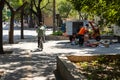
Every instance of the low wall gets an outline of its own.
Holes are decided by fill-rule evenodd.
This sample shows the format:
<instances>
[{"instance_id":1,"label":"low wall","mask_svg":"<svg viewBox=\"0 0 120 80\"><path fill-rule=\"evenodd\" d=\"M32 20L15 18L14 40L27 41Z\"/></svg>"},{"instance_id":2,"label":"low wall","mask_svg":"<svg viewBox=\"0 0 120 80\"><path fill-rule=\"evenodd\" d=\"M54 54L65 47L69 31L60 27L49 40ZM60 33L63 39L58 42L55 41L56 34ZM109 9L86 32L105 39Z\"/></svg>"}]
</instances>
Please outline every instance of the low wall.
<instances>
[{"instance_id":1,"label":"low wall","mask_svg":"<svg viewBox=\"0 0 120 80\"><path fill-rule=\"evenodd\" d=\"M72 62L66 57L57 57L57 70L60 74L64 80L86 80L86 78L82 75L80 74L79 69L78 71L73 63L72 65Z\"/></svg>"},{"instance_id":2,"label":"low wall","mask_svg":"<svg viewBox=\"0 0 120 80\"><path fill-rule=\"evenodd\" d=\"M69 56L58 56L57 59L57 70L64 80L87 80L87 78L79 72L79 70L73 62L88 61L88 62L94 60L95 60L102 55L98 55L84 56L77 56L71 55ZM110 59L114 59L118 58L119 60L120 56L120 55L103 55L107 58Z\"/></svg>"},{"instance_id":3,"label":"low wall","mask_svg":"<svg viewBox=\"0 0 120 80\"><path fill-rule=\"evenodd\" d=\"M64 36L60 36L48 35L47 37L46 35L46 40L68 40L69 38Z\"/></svg>"}]
</instances>

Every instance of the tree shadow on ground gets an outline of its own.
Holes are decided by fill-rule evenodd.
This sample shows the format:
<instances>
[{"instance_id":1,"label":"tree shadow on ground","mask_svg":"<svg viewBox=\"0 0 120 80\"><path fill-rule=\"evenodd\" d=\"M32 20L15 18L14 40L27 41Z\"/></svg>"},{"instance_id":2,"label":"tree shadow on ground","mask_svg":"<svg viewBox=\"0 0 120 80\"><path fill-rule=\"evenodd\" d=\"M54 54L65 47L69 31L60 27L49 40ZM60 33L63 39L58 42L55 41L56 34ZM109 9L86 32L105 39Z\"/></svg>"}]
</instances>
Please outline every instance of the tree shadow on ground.
<instances>
[{"instance_id":1,"label":"tree shadow on ground","mask_svg":"<svg viewBox=\"0 0 120 80\"><path fill-rule=\"evenodd\" d=\"M52 74L57 74L53 72L56 70L56 63L57 65L56 61L56 57L62 55L61 53L55 54L48 54L44 53L46 54L33 54L32 57L33 62L34 60L33 65L33 72L32 72L34 77L40 76L45 77L47 78L44 80L59 80L60 78L59 79L57 78L58 76ZM56 76L56 79L54 79L55 77L53 76Z\"/></svg>"},{"instance_id":2,"label":"tree shadow on ground","mask_svg":"<svg viewBox=\"0 0 120 80\"><path fill-rule=\"evenodd\" d=\"M22 51L25 51L21 49L21 50L18 48L21 52L9 54L1 54L0 57L0 70L4 71L4 73L2 77L0 77L1 80L19 80L24 79L28 80L26 79L30 80L38 78L40 79L38 80L42 80L43 77L45 78L43 80L55 80L54 74L53 73L56 68L56 58L58 55L62 55L61 53L55 54L47 54L43 52L34 53L30 52L29 53L27 52L22 53Z\"/></svg>"},{"instance_id":3,"label":"tree shadow on ground","mask_svg":"<svg viewBox=\"0 0 120 80\"><path fill-rule=\"evenodd\" d=\"M20 80L18 79L23 78L29 75L27 74L30 73L30 69L29 69L31 65L30 60L31 60L30 57L31 59L30 54L26 53L22 54L21 55L19 51L18 53L6 54L1 54L0 57L0 66L1 64L0 69L1 70L5 73L3 75L0 79L1 80Z\"/></svg>"}]
</instances>

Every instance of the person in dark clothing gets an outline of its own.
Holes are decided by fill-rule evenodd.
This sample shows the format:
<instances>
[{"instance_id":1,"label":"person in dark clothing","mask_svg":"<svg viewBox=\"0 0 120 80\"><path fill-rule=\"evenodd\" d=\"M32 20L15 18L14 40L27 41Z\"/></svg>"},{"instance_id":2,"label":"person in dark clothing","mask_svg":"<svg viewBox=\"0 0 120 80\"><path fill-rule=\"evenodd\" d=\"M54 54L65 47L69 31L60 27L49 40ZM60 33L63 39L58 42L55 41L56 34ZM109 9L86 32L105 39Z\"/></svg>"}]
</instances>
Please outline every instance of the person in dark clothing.
<instances>
[{"instance_id":1,"label":"person in dark clothing","mask_svg":"<svg viewBox=\"0 0 120 80\"><path fill-rule=\"evenodd\" d=\"M84 36L88 30L87 29L87 28L83 26L83 28L82 26L77 34L78 34L79 41L79 45L82 46L83 46L84 40Z\"/></svg>"}]
</instances>

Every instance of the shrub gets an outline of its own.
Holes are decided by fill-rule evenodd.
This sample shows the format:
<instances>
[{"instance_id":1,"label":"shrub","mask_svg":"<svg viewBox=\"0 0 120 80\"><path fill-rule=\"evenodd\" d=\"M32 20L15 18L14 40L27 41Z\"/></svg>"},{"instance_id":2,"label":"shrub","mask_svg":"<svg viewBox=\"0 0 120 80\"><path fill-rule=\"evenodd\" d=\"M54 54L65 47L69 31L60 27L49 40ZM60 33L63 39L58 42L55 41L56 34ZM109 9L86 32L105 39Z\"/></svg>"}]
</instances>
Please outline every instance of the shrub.
<instances>
[{"instance_id":1,"label":"shrub","mask_svg":"<svg viewBox=\"0 0 120 80\"><path fill-rule=\"evenodd\" d=\"M64 33L63 32L59 30L59 31L54 32L52 35L60 36Z\"/></svg>"}]
</instances>

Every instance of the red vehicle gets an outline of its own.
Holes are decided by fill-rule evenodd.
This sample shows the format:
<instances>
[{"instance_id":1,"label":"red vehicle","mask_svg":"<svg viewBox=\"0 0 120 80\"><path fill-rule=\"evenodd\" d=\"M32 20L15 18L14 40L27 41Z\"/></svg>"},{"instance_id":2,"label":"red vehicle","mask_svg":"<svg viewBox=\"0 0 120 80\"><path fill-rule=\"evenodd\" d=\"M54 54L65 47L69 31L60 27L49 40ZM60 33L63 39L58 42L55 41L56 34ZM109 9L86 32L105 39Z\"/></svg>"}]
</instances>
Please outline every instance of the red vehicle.
<instances>
[{"instance_id":1,"label":"red vehicle","mask_svg":"<svg viewBox=\"0 0 120 80\"><path fill-rule=\"evenodd\" d=\"M94 23L89 21L90 24L92 28L93 32L91 36L93 38L98 41L102 40L101 39L100 35L100 31L99 27L93 25L93 24Z\"/></svg>"}]
</instances>

